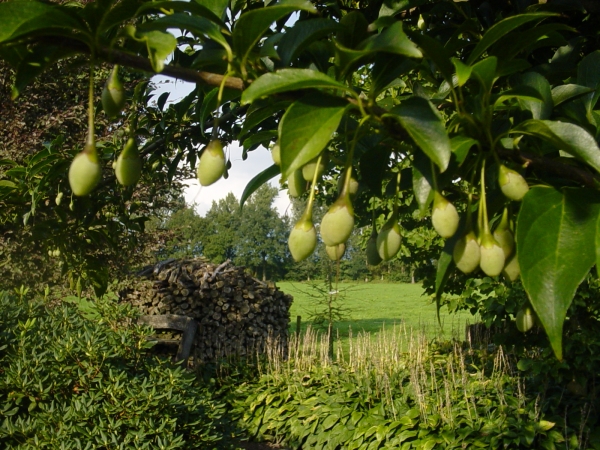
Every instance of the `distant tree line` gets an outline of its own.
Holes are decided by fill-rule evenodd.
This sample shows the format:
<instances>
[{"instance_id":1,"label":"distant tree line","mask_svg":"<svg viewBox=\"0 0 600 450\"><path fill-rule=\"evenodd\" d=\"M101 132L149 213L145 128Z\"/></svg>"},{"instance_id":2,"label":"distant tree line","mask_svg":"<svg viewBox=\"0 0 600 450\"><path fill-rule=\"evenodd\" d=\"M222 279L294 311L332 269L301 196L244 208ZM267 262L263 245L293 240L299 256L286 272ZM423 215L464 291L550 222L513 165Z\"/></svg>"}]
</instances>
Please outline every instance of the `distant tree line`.
<instances>
[{"instance_id":1,"label":"distant tree line","mask_svg":"<svg viewBox=\"0 0 600 450\"><path fill-rule=\"evenodd\" d=\"M238 199L230 192L225 198L213 202L208 212L203 216L199 215L194 208L181 201L177 209L160 220L156 219L148 228L152 231L166 232L171 237L163 243L156 255L158 259L194 257L204 257L215 263L220 263L228 259L238 265L245 266L258 278L277 280L288 279L297 281L334 279L339 275L339 280L359 280L414 281L414 271L406 261L395 259L375 267L367 265L364 250L365 243L368 236L357 230L348 242L345 254L338 264L328 258L323 246L309 258L299 263L294 262L287 247L287 242L290 224L304 208L300 200L295 200L291 208L291 217L280 215L274 205L278 189L265 184L240 208Z\"/></svg>"}]
</instances>

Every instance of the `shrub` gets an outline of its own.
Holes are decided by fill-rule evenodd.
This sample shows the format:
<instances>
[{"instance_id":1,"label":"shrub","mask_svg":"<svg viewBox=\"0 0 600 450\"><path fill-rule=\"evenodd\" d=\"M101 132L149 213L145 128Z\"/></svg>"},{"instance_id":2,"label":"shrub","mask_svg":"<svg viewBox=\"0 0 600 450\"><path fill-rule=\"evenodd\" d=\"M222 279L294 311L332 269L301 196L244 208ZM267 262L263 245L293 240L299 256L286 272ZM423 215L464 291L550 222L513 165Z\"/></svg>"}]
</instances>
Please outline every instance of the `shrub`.
<instances>
[{"instance_id":1,"label":"shrub","mask_svg":"<svg viewBox=\"0 0 600 450\"><path fill-rule=\"evenodd\" d=\"M587 410L585 420L573 421L566 416L577 412L560 408L556 402L558 397L549 390L540 393L540 385L528 386L528 380L518 377L513 362L500 347L492 355L464 348L458 344L430 344L419 338L380 334L377 340L367 335L352 340L348 355L339 354L335 363L327 357L322 344L309 335L300 341L290 343L290 359L286 361L271 358L261 377L235 386L233 406L249 433L259 439L282 442L294 449L419 449L446 448L542 448L547 449L600 448L597 418Z\"/></svg>"},{"instance_id":2,"label":"shrub","mask_svg":"<svg viewBox=\"0 0 600 450\"><path fill-rule=\"evenodd\" d=\"M129 306L117 304L110 296L93 303L75 298L68 298L52 306L42 299L28 301L25 295L14 297L0 292L0 447L4 449L123 449L228 448L224 438L227 433L223 404L213 402L208 387L199 385L192 374L180 367L148 354L149 343L146 338L151 331L135 324L135 313Z\"/></svg>"}]
</instances>

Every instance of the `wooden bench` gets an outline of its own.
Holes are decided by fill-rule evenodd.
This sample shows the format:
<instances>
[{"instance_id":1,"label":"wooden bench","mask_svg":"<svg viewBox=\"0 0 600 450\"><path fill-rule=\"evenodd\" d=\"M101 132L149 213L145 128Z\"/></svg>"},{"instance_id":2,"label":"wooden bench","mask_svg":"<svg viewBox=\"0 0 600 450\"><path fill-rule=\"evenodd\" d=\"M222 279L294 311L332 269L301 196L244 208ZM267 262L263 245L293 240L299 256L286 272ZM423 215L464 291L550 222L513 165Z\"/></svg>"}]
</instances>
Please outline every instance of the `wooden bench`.
<instances>
[{"instance_id":1,"label":"wooden bench","mask_svg":"<svg viewBox=\"0 0 600 450\"><path fill-rule=\"evenodd\" d=\"M149 326L157 330L174 330L182 332L182 337L180 341L168 339L156 339L157 344L179 344L177 352L174 358L174 362L184 361L184 366L187 365L187 361L194 345L195 336L198 329L198 323L192 318L186 316L166 314L168 315L147 315L139 317L139 322Z\"/></svg>"}]
</instances>

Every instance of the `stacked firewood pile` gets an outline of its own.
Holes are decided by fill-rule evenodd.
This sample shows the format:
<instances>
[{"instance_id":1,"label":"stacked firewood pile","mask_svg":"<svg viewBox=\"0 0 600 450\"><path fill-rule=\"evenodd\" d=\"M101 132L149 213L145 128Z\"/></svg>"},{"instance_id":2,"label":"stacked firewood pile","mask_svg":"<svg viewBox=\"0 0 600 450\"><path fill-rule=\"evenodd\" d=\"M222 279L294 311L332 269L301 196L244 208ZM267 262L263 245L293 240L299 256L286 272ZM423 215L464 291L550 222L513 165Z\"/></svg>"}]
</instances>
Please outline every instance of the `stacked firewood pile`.
<instances>
[{"instance_id":1,"label":"stacked firewood pile","mask_svg":"<svg viewBox=\"0 0 600 450\"><path fill-rule=\"evenodd\" d=\"M287 347L289 311L293 298L282 292L272 283L264 283L246 273L243 267L235 267L228 261L219 265L214 265L203 259L169 260L147 268L137 274L137 279L121 292L121 299L140 309L142 314L149 315L171 314L189 316L199 323L193 355L195 363L210 361L229 355L242 355L264 352L268 346L272 351L274 346L283 349ZM161 333L161 338L174 336Z\"/></svg>"}]
</instances>

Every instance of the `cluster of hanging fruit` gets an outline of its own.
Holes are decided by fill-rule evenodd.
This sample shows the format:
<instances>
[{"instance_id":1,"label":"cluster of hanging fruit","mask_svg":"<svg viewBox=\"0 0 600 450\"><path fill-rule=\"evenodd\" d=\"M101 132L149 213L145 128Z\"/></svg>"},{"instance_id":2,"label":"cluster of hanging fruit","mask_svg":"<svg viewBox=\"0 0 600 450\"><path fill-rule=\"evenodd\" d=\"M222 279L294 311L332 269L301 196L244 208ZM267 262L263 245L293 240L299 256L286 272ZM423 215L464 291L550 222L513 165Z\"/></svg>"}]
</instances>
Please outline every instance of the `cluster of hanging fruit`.
<instances>
[{"instance_id":1,"label":"cluster of hanging fruit","mask_svg":"<svg viewBox=\"0 0 600 450\"><path fill-rule=\"evenodd\" d=\"M93 72L90 72L90 81L88 116L88 133L86 143L83 150L74 158L70 166L68 178L73 193L77 196L85 196L92 192L101 179L102 169L99 160L96 146L94 128L94 109ZM140 177L143 163L138 151L135 139L132 135L128 140L123 150L113 165L118 182L124 186L136 185ZM113 118L117 117L125 105L125 95L123 86L118 76L118 65L114 67L104 87L101 98L103 108L108 117Z\"/></svg>"},{"instance_id":2,"label":"cluster of hanging fruit","mask_svg":"<svg viewBox=\"0 0 600 450\"><path fill-rule=\"evenodd\" d=\"M501 219L492 231L488 217L485 187L485 165L481 170L480 194L477 223L473 225L471 215L471 195L467 208L467 216L453 250L453 258L457 268L465 274L469 274L480 268L487 276L494 277L502 274L512 281L517 279L520 272L515 250L514 223L510 218L509 207L505 207ZM291 231L288 243L293 259L300 262L312 254L317 244L317 232L312 220L312 210L316 181L325 168L325 156L321 155L288 176L289 196L298 197L306 190L307 183L312 184L306 210ZM354 224L354 213L351 200L358 188L358 184L351 174L352 167L348 165L340 176L338 183L338 197L323 218L320 227L320 234L328 255L333 260L339 260L344 254L346 241L351 234ZM368 264L375 265L393 258L400 251L402 237L397 205L394 205L392 215L377 233L374 223L372 233L367 242L366 253ZM456 207L434 188L432 223L437 233L444 239L454 238L459 229L460 217ZM500 163L498 178L500 188L507 199L520 202L529 189L526 181L519 173ZM271 151L275 164L280 164L280 147L276 144ZM396 186L397 191L400 184L398 179Z\"/></svg>"},{"instance_id":3,"label":"cluster of hanging fruit","mask_svg":"<svg viewBox=\"0 0 600 450\"><path fill-rule=\"evenodd\" d=\"M90 72L90 83L88 117L88 133L86 143L83 150L73 159L69 171L69 182L74 195L79 196L85 196L91 193L101 179L102 169L98 156L95 139L94 128L93 72ZM202 186L212 185L226 173L226 163L222 144L218 139L214 139L202 150L197 170L197 177ZM135 139L132 135L127 141L120 155L112 165L118 182L124 186L136 185L141 176L143 162L140 156ZM114 66L102 92L101 99L103 110L109 118L117 118L125 105L125 93L118 75L118 66Z\"/></svg>"},{"instance_id":4,"label":"cluster of hanging fruit","mask_svg":"<svg viewBox=\"0 0 600 450\"><path fill-rule=\"evenodd\" d=\"M488 217L486 197L485 166L481 169L480 198L478 208L478 217L476 227L472 226L471 213L471 197L469 197L465 226L461 236L457 241L453 250L453 258L457 268L465 274L470 274L480 267L481 271L492 278L502 274L511 281L516 280L520 272L515 248L514 225L510 218L508 205L504 210L501 219L492 233ZM434 228L444 238L452 238L458 229L459 217L455 207L436 191L433 205L432 220ZM525 180L519 173L500 164L498 178L501 190L508 199L514 201L521 201L529 188Z\"/></svg>"},{"instance_id":5,"label":"cluster of hanging fruit","mask_svg":"<svg viewBox=\"0 0 600 450\"><path fill-rule=\"evenodd\" d=\"M300 197L306 190L307 184L310 183L310 193L306 208L303 214L291 231L288 241L288 246L294 260L298 262L304 260L313 253L317 245L317 232L312 219L312 213L316 185L326 166L326 155L322 154L295 171L288 178L288 192L291 197ZM347 249L345 244L352 232L354 225L354 212L351 200L358 190L358 183L352 176L351 168L349 165L342 173L338 181L338 198L331 206L323 218L320 227L320 234L329 258L334 261L341 259ZM271 151L274 164L281 165L280 150L279 144L275 144Z\"/></svg>"}]
</instances>

